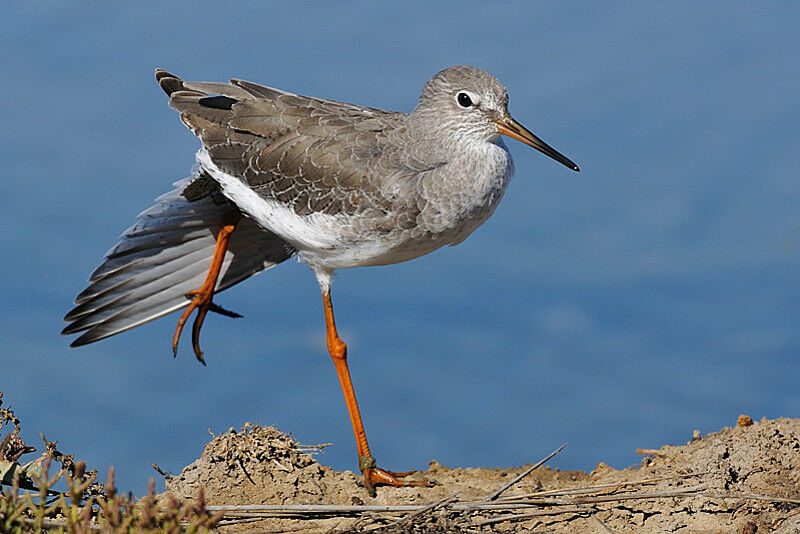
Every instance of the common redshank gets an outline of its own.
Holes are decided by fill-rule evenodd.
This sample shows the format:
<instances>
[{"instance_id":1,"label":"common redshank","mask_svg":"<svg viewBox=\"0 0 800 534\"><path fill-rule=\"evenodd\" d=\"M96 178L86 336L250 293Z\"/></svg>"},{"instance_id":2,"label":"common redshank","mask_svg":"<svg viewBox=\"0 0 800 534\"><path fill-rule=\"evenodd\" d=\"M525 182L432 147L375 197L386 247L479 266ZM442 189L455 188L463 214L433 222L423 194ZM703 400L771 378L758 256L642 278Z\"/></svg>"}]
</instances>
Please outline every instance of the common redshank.
<instances>
[{"instance_id":1,"label":"common redshank","mask_svg":"<svg viewBox=\"0 0 800 534\"><path fill-rule=\"evenodd\" d=\"M191 176L175 183L175 189L157 199L122 236L91 276L89 287L79 294L63 334L83 333L71 346L83 345L114 335L183 308L171 345L175 354L183 326L193 312L192 344L197 359L205 364L199 344L200 330L208 311L237 316L213 303L212 295L296 255L314 272L322 292L328 347L343 390L356 440L359 464L367 491L374 496L376 485L427 485L426 481L404 479L411 472L397 473L379 468L370 452L347 365L347 347L336 331L330 292L334 269L396 263L419 257L443 246L459 244L494 212L512 175L514 164L500 134L520 140L577 172L579 167L514 120L507 111L508 95L503 85L488 73L470 66L453 66L438 73L426 83L415 109L407 114L300 95L232 78L229 83L187 82L159 68L154 75L183 122L202 141Z\"/></svg>"}]
</instances>

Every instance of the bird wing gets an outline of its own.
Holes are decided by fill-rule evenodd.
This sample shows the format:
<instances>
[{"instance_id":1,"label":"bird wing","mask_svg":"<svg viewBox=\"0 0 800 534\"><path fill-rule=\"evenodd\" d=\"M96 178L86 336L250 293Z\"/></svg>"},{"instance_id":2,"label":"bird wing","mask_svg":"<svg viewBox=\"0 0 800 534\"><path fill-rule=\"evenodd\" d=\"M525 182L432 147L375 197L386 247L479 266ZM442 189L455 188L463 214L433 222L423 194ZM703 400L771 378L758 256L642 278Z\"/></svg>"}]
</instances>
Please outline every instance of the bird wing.
<instances>
[{"instance_id":1,"label":"bird wing","mask_svg":"<svg viewBox=\"0 0 800 534\"><path fill-rule=\"evenodd\" d=\"M212 162L222 171L240 179L263 198L273 200L291 208L299 215L325 213L330 215L359 213L370 209L389 211L399 189L410 186L399 182L413 180L422 170L437 167L400 152L396 144L388 140L404 127L405 114L299 95L237 79L226 83L204 82L186 82L160 69L155 76L170 98L170 105L179 112L183 121L201 140Z\"/></svg>"},{"instance_id":2,"label":"bird wing","mask_svg":"<svg viewBox=\"0 0 800 534\"><path fill-rule=\"evenodd\" d=\"M174 190L158 198L153 206L139 215L136 223L123 233L119 241L106 255L105 261L91 274L89 286L76 297L76 305L64 319L70 323L62 334L84 333L71 344L75 346L87 344L135 327L184 307L189 303L188 294L202 285L215 251L217 233L226 214L236 213L238 209L218 193L219 185L199 169L193 177L177 182ZM294 252L286 242L247 219L243 219L232 236L215 291L219 292L263 270L268 269L290 257Z\"/></svg>"}]
</instances>

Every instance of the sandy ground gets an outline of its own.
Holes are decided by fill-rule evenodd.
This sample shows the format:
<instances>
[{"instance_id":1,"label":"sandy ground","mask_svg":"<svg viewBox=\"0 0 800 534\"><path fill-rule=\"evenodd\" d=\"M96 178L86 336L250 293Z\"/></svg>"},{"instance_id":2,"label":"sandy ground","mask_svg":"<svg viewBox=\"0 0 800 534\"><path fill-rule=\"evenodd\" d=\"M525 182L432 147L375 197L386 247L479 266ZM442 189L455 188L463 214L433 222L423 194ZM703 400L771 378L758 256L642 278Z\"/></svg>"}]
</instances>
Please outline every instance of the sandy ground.
<instances>
[{"instance_id":1,"label":"sandy ground","mask_svg":"<svg viewBox=\"0 0 800 534\"><path fill-rule=\"evenodd\" d=\"M167 482L167 490L181 497L194 498L201 487L209 505L345 505L351 508L323 514L319 509L241 512L228 507L223 532L251 531L266 532L486 532L617 533L800 533L800 419L753 420L743 415L735 426L702 437L698 435L684 445L644 451L640 467L616 470L601 463L592 473L539 467L492 502L484 499L525 470L526 466L505 469L449 468L432 461L428 470L412 475L437 483L431 488L379 488L377 497L369 498L360 483L361 477L348 471L338 472L317 462L314 447L305 447L275 428L252 425L214 437L197 460ZM363 505L429 505L429 509L382 512L364 510ZM558 456L549 462L558 465Z\"/></svg>"}]
</instances>

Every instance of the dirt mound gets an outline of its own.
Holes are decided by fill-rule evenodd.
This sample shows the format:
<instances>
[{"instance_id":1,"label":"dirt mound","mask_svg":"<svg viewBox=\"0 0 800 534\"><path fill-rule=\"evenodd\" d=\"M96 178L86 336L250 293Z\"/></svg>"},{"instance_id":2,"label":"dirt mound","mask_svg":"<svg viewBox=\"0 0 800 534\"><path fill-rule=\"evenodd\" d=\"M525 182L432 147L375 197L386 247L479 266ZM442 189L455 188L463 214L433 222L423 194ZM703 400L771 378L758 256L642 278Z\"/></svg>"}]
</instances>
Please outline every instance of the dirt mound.
<instances>
[{"instance_id":1,"label":"dirt mound","mask_svg":"<svg viewBox=\"0 0 800 534\"><path fill-rule=\"evenodd\" d=\"M303 446L292 437L279 431L273 427L264 427L246 423L240 432L232 428L224 434L215 437L206 446L200 458L185 468L178 477L167 481L167 490L179 496L193 496L201 486L208 504L315 503L350 503L350 495L360 495L355 476L349 472L337 472L317 462L311 454L320 450L323 446Z\"/></svg>"},{"instance_id":2,"label":"dirt mound","mask_svg":"<svg viewBox=\"0 0 800 534\"><path fill-rule=\"evenodd\" d=\"M491 501L486 498L526 469L449 468L432 461L428 470L412 476L436 482L433 488L379 488L377 498L369 498L360 483L360 477L348 471L340 472L319 464L313 456L320 446L306 447L274 428L246 424L241 431L232 430L213 438L199 458L166 484L169 492L192 499L202 487L208 504L226 506L230 526L224 530L282 531L301 528L310 532L381 531L408 532L527 531L562 533L613 532L659 533L667 532L698 533L800 532L796 514L800 501L800 419L780 419L755 423L743 416L738 425L704 437L696 436L685 445L646 451L640 467L616 470L601 463L591 474L540 467Z\"/></svg>"}]
</instances>

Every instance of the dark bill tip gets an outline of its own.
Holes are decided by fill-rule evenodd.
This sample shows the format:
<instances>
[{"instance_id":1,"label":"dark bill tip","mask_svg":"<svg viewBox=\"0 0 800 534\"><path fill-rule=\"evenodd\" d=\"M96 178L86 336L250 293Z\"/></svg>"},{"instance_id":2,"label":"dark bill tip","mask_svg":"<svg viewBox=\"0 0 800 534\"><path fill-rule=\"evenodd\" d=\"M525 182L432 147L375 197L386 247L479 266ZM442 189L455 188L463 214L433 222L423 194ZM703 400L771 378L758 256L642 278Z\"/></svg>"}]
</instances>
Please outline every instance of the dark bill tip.
<instances>
[{"instance_id":1,"label":"dark bill tip","mask_svg":"<svg viewBox=\"0 0 800 534\"><path fill-rule=\"evenodd\" d=\"M569 159L551 147L508 115L507 117L506 117L495 122L500 133L518 140L534 148L576 172L580 172L579 167Z\"/></svg>"}]
</instances>

